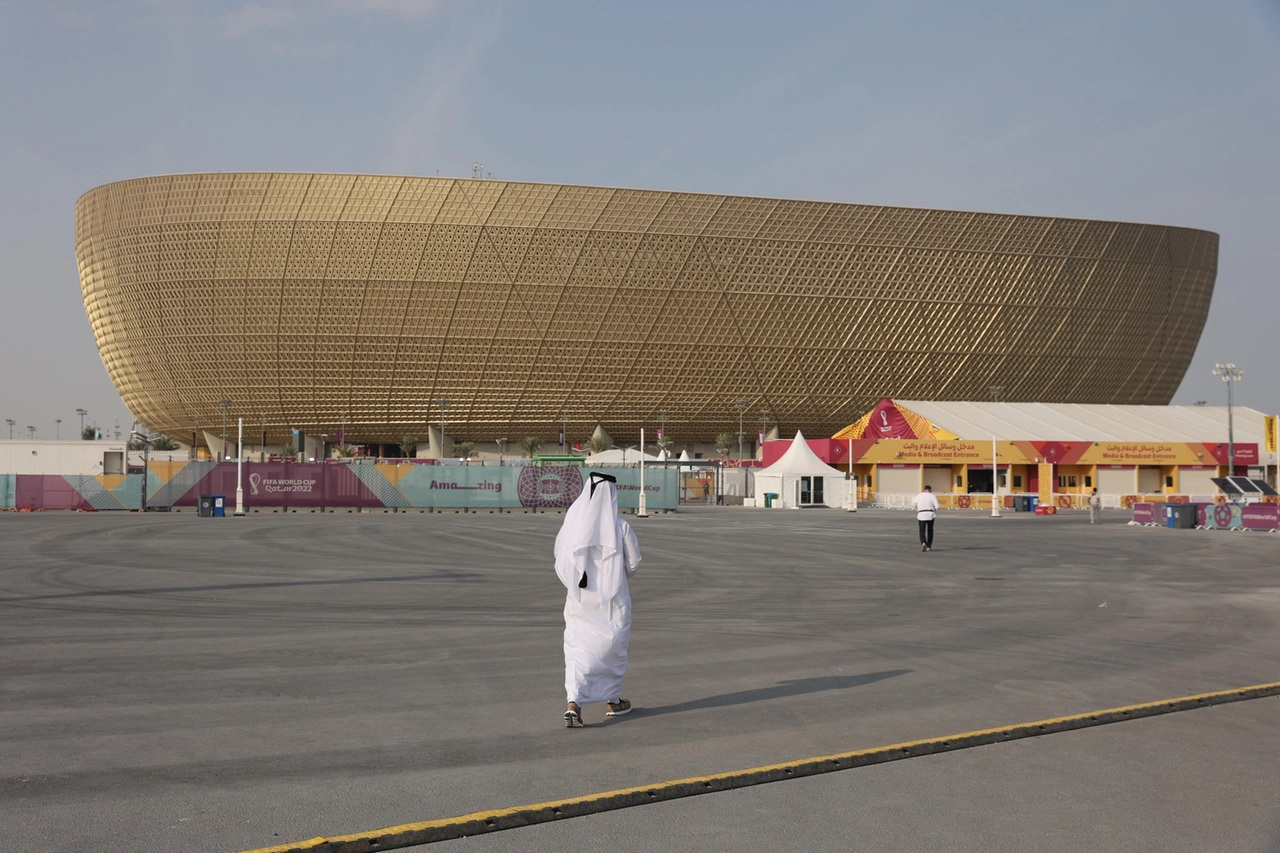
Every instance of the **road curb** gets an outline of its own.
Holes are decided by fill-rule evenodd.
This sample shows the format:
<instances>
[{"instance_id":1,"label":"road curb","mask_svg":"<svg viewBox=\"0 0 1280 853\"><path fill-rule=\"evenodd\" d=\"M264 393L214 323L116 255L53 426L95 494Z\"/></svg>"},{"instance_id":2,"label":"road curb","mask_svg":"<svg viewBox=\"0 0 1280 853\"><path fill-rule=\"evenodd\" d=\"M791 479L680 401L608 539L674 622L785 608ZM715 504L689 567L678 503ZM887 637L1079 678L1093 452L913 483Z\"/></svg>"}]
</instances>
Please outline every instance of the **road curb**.
<instances>
[{"instance_id":1,"label":"road curb","mask_svg":"<svg viewBox=\"0 0 1280 853\"><path fill-rule=\"evenodd\" d=\"M1076 730L1234 702L1280 695L1280 681L1211 693L1207 693L929 739L913 741L730 772L623 789L531 805L477 812L460 816L384 828L375 831L297 842L246 851L242 853L369 853L426 844L648 804L931 755L1009 741Z\"/></svg>"}]
</instances>

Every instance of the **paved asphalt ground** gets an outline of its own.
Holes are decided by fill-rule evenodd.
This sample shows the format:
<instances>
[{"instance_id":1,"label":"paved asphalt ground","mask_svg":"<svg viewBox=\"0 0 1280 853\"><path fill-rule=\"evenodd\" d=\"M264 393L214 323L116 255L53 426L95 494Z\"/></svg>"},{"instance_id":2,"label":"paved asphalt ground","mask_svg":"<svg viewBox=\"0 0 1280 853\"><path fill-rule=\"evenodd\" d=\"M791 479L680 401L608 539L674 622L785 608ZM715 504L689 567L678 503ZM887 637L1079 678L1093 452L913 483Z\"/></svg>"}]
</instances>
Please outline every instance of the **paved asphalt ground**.
<instances>
[{"instance_id":1,"label":"paved asphalt ground","mask_svg":"<svg viewBox=\"0 0 1280 853\"><path fill-rule=\"evenodd\" d=\"M908 513L702 508L636 521L644 561L632 586L635 616L626 691L638 710L606 722L602 707L587 708L587 729L562 728L561 589L549 558L562 515L420 514L269 515L209 520L185 514L3 514L0 523L0 851L234 851L456 815L1280 680L1280 535L1134 528L1116 511L1095 527L1084 517L943 513L934 552L921 554ZM1280 696L584 817L434 845L440 851L577 850L1106 850L1280 851Z\"/></svg>"}]
</instances>

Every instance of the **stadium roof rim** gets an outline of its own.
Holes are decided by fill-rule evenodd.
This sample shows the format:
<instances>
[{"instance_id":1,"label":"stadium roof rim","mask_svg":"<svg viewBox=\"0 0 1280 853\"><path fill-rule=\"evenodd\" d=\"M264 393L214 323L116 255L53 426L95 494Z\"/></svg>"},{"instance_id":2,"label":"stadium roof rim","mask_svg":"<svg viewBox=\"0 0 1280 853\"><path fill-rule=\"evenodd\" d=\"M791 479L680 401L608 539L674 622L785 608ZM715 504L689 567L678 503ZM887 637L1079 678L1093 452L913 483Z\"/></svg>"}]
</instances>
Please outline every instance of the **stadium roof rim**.
<instances>
[{"instance_id":1,"label":"stadium roof rim","mask_svg":"<svg viewBox=\"0 0 1280 853\"><path fill-rule=\"evenodd\" d=\"M1057 216L989 210L977 210L949 207L931 207L916 205L842 201L823 199L799 198L731 192L696 191L612 185L455 176L315 170L233 170L166 172L140 176L108 182L90 189L77 198L77 202L89 195L107 187L162 178L214 175L284 175L351 176L487 183L517 184L530 186L579 187L598 189L623 190L631 192L673 193L687 196L728 197L759 200L797 202L920 211L945 211L1036 220L1071 221L1149 226L1201 232L1218 236L1218 232L1205 228L1134 220L1099 218L1084 216Z\"/></svg>"}]
</instances>

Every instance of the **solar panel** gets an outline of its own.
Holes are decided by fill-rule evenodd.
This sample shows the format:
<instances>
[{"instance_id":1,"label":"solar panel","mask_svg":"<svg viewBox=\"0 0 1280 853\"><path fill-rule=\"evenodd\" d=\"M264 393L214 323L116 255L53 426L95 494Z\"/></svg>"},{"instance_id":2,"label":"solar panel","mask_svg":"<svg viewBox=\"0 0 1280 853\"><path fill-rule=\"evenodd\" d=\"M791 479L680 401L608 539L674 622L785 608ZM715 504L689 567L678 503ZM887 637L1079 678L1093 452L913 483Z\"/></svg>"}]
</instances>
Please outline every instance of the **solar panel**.
<instances>
[{"instance_id":1,"label":"solar panel","mask_svg":"<svg viewBox=\"0 0 1280 853\"><path fill-rule=\"evenodd\" d=\"M1270 496L1278 496L1280 493L1274 488L1264 481L1255 479L1251 481L1263 495Z\"/></svg>"},{"instance_id":2,"label":"solar panel","mask_svg":"<svg viewBox=\"0 0 1280 853\"><path fill-rule=\"evenodd\" d=\"M1232 482L1230 478L1221 477L1210 479L1219 490L1226 494L1241 494L1240 489Z\"/></svg>"},{"instance_id":3,"label":"solar panel","mask_svg":"<svg viewBox=\"0 0 1280 853\"><path fill-rule=\"evenodd\" d=\"M1210 478L1216 487L1225 494L1242 496L1246 494L1254 498L1259 495L1274 496L1280 494L1264 480L1252 479L1244 477L1235 476L1231 477Z\"/></svg>"},{"instance_id":4,"label":"solar panel","mask_svg":"<svg viewBox=\"0 0 1280 853\"><path fill-rule=\"evenodd\" d=\"M1235 491L1246 494L1253 493L1261 493L1252 480L1245 477L1236 476L1232 476L1228 478L1237 487Z\"/></svg>"}]
</instances>

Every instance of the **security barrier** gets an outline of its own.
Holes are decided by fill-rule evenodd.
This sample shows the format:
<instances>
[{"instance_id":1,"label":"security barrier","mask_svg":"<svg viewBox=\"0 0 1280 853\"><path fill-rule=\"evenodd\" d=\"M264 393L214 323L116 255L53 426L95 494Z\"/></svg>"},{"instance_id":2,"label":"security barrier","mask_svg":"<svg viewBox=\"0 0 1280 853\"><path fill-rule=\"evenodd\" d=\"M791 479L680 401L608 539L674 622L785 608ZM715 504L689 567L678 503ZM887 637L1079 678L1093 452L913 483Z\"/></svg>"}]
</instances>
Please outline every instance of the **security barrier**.
<instances>
[{"instance_id":1,"label":"security barrier","mask_svg":"<svg viewBox=\"0 0 1280 853\"><path fill-rule=\"evenodd\" d=\"M574 466L509 465L505 466L271 462L243 464L240 478L246 510L350 508L373 509L416 509L441 508L473 510L544 509L568 507L581 491L586 469ZM138 510L141 505L141 474L129 475L5 475L0 484L0 508L23 510L69 509L76 510ZM237 484L237 463L192 462L183 467L163 469L165 480L152 468L148 479L149 508L196 508L199 495L226 495L233 502ZM676 510L679 487L677 470L657 467L644 471L644 487L648 510ZM637 467L604 467L617 478L619 508L636 509L640 492L640 473Z\"/></svg>"}]
</instances>

